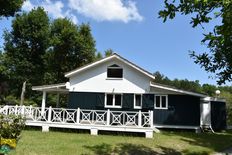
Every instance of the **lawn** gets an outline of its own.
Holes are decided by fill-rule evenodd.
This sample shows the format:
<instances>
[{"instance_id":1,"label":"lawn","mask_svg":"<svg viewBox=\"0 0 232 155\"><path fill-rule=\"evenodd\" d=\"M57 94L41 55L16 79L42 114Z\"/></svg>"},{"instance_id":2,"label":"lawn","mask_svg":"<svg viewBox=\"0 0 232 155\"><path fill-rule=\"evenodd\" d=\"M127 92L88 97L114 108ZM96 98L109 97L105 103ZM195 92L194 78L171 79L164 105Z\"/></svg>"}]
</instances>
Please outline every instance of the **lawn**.
<instances>
[{"instance_id":1,"label":"lawn","mask_svg":"<svg viewBox=\"0 0 232 155\"><path fill-rule=\"evenodd\" d=\"M121 134L117 135L101 134L97 136L92 136L86 133L51 131L47 133L43 133L37 130L24 130L18 143L16 150L10 152L11 155L61 155L95 154L98 155L117 154L122 155L126 154L129 155L166 154L174 154L203 155L208 154L219 151L232 146L232 132L220 133L215 134L209 133L204 133L198 134L191 132L164 132L157 134L155 133L153 139L148 139L134 135L126 135Z\"/></svg>"}]
</instances>

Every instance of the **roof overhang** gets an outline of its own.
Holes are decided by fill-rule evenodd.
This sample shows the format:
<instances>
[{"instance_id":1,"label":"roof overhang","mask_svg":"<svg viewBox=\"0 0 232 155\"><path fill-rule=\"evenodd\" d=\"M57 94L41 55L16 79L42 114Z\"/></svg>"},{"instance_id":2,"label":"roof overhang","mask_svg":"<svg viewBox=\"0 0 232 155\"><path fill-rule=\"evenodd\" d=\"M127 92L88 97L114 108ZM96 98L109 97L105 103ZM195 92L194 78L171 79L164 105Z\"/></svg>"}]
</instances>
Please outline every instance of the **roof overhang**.
<instances>
[{"instance_id":1,"label":"roof overhang","mask_svg":"<svg viewBox=\"0 0 232 155\"><path fill-rule=\"evenodd\" d=\"M209 101L223 102L227 102L226 101L224 98L212 97L205 97L202 101L208 102Z\"/></svg>"},{"instance_id":2,"label":"roof overhang","mask_svg":"<svg viewBox=\"0 0 232 155\"><path fill-rule=\"evenodd\" d=\"M39 91L48 92L59 93L63 93L65 94L69 92L69 91L66 87L66 83L61 83L57 84L48 85L36 86L32 86L32 90Z\"/></svg>"},{"instance_id":3,"label":"roof overhang","mask_svg":"<svg viewBox=\"0 0 232 155\"><path fill-rule=\"evenodd\" d=\"M162 90L175 94L184 94L194 96L201 97L205 98L203 97L207 97L207 95L202 94L189 91L179 89L164 85L157 84L153 83L150 83L150 86L157 89Z\"/></svg>"},{"instance_id":4,"label":"roof overhang","mask_svg":"<svg viewBox=\"0 0 232 155\"><path fill-rule=\"evenodd\" d=\"M111 60L116 59L124 63L140 72L145 75L152 79L156 79L154 78L156 77L149 72L145 70L131 62L126 59L115 53L114 54L108 57L106 57L102 59L85 66L84 66L80 68L78 68L69 72L65 73L65 77L69 78L70 77L71 77L76 74L93 67L103 63Z\"/></svg>"}]
</instances>

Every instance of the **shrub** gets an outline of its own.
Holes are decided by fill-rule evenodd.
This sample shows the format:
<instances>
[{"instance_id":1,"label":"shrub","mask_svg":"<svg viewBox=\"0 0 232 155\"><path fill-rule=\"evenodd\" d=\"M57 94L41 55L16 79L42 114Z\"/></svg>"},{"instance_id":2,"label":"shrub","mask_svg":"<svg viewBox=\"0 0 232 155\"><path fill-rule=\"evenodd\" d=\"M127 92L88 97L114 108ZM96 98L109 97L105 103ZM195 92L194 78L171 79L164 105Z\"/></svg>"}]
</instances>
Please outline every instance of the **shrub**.
<instances>
[{"instance_id":1,"label":"shrub","mask_svg":"<svg viewBox=\"0 0 232 155\"><path fill-rule=\"evenodd\" d=\"M19 116L15 115L6 115L0 114L0 138L9 139L15 139L19 138L20 134L22 130L25 126L25 120L22 116L18 115Z\"/></svg>"}]
</instances>

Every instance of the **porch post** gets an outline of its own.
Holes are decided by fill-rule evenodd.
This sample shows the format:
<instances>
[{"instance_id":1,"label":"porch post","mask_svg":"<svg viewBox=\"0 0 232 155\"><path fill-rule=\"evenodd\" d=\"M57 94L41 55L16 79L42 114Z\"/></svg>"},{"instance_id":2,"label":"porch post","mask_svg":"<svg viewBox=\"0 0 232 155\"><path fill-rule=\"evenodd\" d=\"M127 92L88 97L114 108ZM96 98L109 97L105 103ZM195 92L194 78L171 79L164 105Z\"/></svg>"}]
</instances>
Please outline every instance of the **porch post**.
<instances>
[{"instance_id":1,"label":"porch post","mask_svg":"<svg viewBox=\"0 0 232 155\"><path fill-rule=\"evenodd\" d=\"M44 115L46 103L46 91L43 91L43 95L41 109L41 114Z\"/></svg>"},{"instance_id":2,"label":"porch post","mask_svg":"<svg viewBox=\"0 0 232 155\"><path fill-rule=\"evenodd\" d=\"M141 110L139 110L138 117L138 126L141 127L142 127L142 115Z\"/></svg>"},{"instance_id":3,"label":"porch post","mask_svg":"<svg viewBox=\"0 0 232 155\"><path fill-rule=\"evenodd\" d=\"M153 122L154 124L153 119L153 111L151 110L149 111L150 119L150 127L154 128L153 127Z\"/></svg>"}]
</instances>

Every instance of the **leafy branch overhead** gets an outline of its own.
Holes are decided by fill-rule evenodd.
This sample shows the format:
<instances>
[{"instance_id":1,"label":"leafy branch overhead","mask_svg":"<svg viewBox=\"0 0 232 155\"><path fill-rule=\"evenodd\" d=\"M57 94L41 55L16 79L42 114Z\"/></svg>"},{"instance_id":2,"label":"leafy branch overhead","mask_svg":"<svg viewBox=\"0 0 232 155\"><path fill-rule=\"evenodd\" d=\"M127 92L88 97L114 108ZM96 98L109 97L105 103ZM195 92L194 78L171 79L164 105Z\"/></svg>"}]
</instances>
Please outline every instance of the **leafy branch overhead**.
<instances>
[{"instance_id":1,"label":"leafy branch overhead","mask_svg":"<svg viewBox=\"0 0 232 155\"><path fill-rule=\"evenodd\" d=\"M7 17L14 16L16 12L20 11L21 7L24 4L22 3L26 0L0 0L0 17L3 16L3 17Z\"/></svg>"},{"instance_id":2,"label":"leafy branch overhead","mask_svg":"<svg viewBox=\"0 0 232 155\"><path fill-rule=\"evenodd\" d=\"M226 81L231 82L232 80L232 19L232 0L178 0L180 1L175 0L169 1L170 0L165 0L164 5L165 3L164 10L159 11L159 17L162 18L164 23L168 19L175 19L176 13L180 13L182 15L192 15L190 23L193 28L199 25L203 27L202 24L208 23L214 19L221 19L220 25L215 25L213 32L209 32L208 34L204 34L204 37L201 42L204 44L206 44L209 51L205 52L201 51L199 55L195 50L190 53L191 58L193 58L195 63L198 64L208 72L215 74L217 79L218 84L222 84L226 82Z\"/></svg>"}]
</instances>

